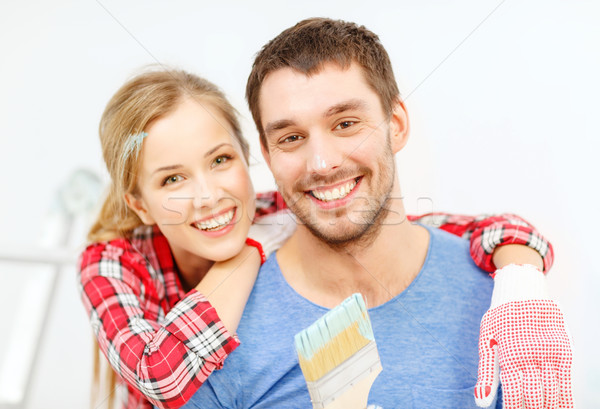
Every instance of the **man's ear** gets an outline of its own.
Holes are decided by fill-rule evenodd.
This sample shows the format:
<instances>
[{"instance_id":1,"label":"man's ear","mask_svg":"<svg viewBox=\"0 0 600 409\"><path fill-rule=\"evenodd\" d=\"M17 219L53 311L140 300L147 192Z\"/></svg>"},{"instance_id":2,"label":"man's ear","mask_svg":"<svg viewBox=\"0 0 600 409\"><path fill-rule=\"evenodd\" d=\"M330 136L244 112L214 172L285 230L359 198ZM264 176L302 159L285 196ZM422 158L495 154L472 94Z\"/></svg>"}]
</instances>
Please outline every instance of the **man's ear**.
<instances>
[{"instance_id":1,"label":"man's ear","mask_svg":"<svg viewBox=\"0 0 600 409\"><path fill-rule=\"evenodd\" d=\"M410 126L407 112L403 102L399 99L394 103L390 121L390 134L392 149L394 154L402 150L408 141Z\"/></svg>"},{"instance_id":2,"label":"man's ear","mask_svg":"<svg viewBox=\"0 0 600 409\"><path fill-rule=\"evenodd\" d=\"M270 155L268 149L265 145L265 143L261 141L260 146L261 144L261 152L266 162L270 169Z\"/></svg>"},{"instance_id":3,"label":"man's ear","mask_svg":"<svg viewBox=\"0 0 600 409\"><path fill-rule=\"evenodd\" d=\"M156 224L154 220L150 215L144 200L140 197L130 193L125 193L124 198L129 208L136 213L143 223L147 225L151 225Z\"/></svg>"}]
</instances>

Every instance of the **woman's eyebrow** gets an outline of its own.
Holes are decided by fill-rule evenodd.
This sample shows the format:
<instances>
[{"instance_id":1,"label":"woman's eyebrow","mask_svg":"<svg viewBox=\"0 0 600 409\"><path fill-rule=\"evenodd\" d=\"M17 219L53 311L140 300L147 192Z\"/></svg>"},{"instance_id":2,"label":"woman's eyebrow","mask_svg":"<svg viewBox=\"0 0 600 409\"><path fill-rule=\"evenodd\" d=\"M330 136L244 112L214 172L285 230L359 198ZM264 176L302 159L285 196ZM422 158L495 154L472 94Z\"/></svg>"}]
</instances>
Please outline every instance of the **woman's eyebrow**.
<instances>
[{"instance_id":1,"label":"woman's eyebrow","mask_svg":"<svg viewBox=\"0 0 600 409\"><path fill-rule=\"evenodd\" d=\"M173 165L163 166L156 169L152 174L153 174L164 171L168 171L178 169L183 167L183 165L181 164L177 164ZM214 147L203 156L207 157L211 155L219 149L224 146L234 146L229 143L223 143L219 144Z\"/></svg>"},{"instance_id":2,"label":"woman's eyebrow","mask_svg":"<svg viewBox=\"0 0 600 409\"><path fill-rule=\"evenodd\" d=\"M164 171L168 171L178 169L183 167L183 165L179 164L175 164L177 165L170 165L161 167L156 169L152 174L156 174L156 173Z\"/></svg>"},{"instance_id":3,"label":"woman's eyebrow","mask_svg":"<svg viewBox=\"0 0 600 409\"><path fill-rule=\"evenodd\" d=\"M214 147L204 155L205 158L211 155L217 151L217 150L226 145L233 147L234 146L229 143L224 143L226 142L219 144Z\"/></svg>"}]
</instances>

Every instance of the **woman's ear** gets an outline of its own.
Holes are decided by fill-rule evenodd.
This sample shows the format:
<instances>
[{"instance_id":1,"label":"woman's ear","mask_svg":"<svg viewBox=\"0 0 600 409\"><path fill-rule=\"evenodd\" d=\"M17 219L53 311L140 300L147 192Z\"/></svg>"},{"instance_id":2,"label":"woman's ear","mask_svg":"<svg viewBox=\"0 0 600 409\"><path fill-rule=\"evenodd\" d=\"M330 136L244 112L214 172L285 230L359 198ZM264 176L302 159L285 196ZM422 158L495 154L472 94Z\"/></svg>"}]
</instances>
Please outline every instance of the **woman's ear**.
<instances>
[{"instance_id":1,"label":"woman's ear","mask_svg":"<svg viewBox=\"0 0 600 409\"><path fill-rule=\"evenodd\" d=\"M399 98L393 105L392 113L390 119L390 134L392 150L394 154L402 150L408 141L409 133L409 121L407 112L403 102Z\"/></svg>"},{"instance_id":2,"label":"woman's ear","mask_svg":"<svg viewBox=\"0 0 600 409\"><path fill-rule=\"evenodd\" d=\"M146 205L143 199L139 196L135 195L131 193L125 193L124 198L129 208L136 213L143 223L147 225L152 225L156 223L149 213Z\"/></svg>"}]
</instances>

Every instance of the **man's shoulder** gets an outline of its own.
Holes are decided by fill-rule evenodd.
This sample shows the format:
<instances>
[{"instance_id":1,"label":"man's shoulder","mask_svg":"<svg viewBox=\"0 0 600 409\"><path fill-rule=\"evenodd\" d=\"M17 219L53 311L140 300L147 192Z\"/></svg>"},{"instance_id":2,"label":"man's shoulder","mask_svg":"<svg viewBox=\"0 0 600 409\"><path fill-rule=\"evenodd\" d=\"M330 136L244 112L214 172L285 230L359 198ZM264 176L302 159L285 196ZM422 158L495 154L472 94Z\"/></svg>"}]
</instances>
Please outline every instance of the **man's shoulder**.
<instances>
[{"instance_id":1,"label":"man's shoulder","mask_svg":"<svg viewBox=\"0 0 600 409\"><path fill-rule=\"evenodd\" d=\"M422 226L429 231L431 237L438 241L442 245L447 246L453 249L468 248L469 243L467 240L436 227L426 226Z\"/></svg>"},{"instance_id":2,"label":"man's shoulder","mask_svg":"<svg viewBox=\"0 0 600 409\"><path fill-rule=\"evenodd\" d=\"M469 250L469 242L466 240L436 228L428 227L430 234L430 241L428 254L421 273L427 277L427 284L435 287L452 285L454 287L460 288L464 291L475 291L485 293L490 292L494 282L489 278L488 274L477 266L472 259Z\"/></svg>"},{"instance_id":3,"label":"man's shoulder","mask_svg":"<svg viewBox=\"0 0 600 409\"><path fill-rule=\"evenodd\" d=\"M430 242L429 246L428 257L433 257L437 263L465 263L477 268L472 259L469 252L469 242L466 240L438 228L433 227L423 226L430 232Z\"/></svg>"}]
</instances>

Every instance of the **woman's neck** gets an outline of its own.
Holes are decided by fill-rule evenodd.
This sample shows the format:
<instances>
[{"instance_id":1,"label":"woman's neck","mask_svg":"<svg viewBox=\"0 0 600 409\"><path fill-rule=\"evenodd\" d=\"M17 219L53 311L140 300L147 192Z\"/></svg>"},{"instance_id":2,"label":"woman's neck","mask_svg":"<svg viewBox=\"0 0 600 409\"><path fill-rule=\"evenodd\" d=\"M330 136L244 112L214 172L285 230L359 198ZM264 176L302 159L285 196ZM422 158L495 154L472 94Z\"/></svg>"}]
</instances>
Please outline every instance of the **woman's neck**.
<instances>
[{"instance_id":1,"label":"woman's neck","mask_svg":"<svg viewBox=\"0 0 600 409\"><path fill-rule=\"evenodd\" d=\"M196 287L214 263L214 261L205 259L183 250L172 250L173 257L184 291L187 292Z\"/></svg>"}]
</instances>

